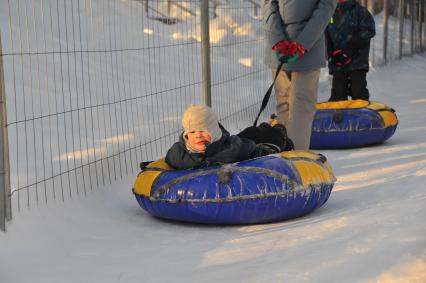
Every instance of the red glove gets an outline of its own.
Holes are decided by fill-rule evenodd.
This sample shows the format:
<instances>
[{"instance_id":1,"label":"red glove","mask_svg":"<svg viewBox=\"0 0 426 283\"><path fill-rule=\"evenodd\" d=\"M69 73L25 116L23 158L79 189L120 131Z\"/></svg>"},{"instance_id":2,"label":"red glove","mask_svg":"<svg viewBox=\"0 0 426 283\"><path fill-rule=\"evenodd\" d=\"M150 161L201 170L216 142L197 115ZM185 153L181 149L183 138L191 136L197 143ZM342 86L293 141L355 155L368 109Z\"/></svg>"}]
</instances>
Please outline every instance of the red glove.
<instances>
[{"instance_id":1,"label":"red glove","mask_svg":"<svg viewBox=\"0 0 426 283\"><path fill-rule=\"evenodd\" d=\"M300 44L295 41L291 41L285 40L278 43L271 48L276 52L276 56L278 60L282 57L288 62L293 62L300 58L305 52L306 51L304 47Z\"/></svg>"}]
</instances>

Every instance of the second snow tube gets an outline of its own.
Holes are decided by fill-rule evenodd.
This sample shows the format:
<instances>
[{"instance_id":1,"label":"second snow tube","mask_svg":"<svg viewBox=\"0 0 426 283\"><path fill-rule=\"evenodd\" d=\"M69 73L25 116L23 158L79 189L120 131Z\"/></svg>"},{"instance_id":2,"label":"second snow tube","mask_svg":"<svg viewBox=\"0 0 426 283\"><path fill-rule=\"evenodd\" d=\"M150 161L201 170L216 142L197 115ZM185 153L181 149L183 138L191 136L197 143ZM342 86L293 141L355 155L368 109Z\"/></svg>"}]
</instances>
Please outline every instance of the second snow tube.
<instances>
[{"instance_id":1,"label":"second snow tube","mask_svg":"<svg viewBox=\"0 0 426 283\"><path fill-rule=\"evenodd\" d=\"M361 100L347 100L343 101L317 103L316 108L317 108L312 127L312 131L310 149L329 149L354 148L381 143L390 138L394 133L398 124L398 120L394 110L388 106L377 102Z\"/></svg>"}]
</instances>

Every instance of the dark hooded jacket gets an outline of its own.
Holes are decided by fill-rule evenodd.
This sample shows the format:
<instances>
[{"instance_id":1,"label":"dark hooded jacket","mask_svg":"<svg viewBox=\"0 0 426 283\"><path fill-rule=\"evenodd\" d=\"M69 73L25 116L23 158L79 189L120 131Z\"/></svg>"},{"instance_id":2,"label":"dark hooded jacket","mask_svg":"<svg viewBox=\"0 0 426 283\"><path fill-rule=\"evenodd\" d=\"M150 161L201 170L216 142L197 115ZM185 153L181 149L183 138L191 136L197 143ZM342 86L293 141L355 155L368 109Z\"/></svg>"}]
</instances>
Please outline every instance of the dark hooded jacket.
<instances>
[{"instance_id":1,"label":"dark hooded jacket","mask_svg":"<svg viewBox=\"0 0 426 283\"><path fill-rule=\"evenodd\" d=\"M223 164L237 162L265 155L264 151L256 145L254 141L236 136L232 136L221 126L222 136L219 140L214 142L207 146L204 154L190 152L186 147L185 141L182 133L180 136L179 141L174 144L167 153L165 160L168 165L175 169L179 170L192 169Z\"/></svg>"},{"instance_id":2,"label":"dark hooded jacket","mask_svg":"<svg viewBox=\"0 0 426 283\"><path fill-rule=\"evenodd\" d=\"M325 33L327 44L328 64L329 70L331 74L335 71L369 70L369 58L370 42L371 38L375 36L375 25L374 18L366 8L362 6L355 0L347 0L347 1L339 3L334 14L327 27ZM335 51L340 49L353 60L347 65L338 65L331 54Z\"/></svg>"}]
</instances>

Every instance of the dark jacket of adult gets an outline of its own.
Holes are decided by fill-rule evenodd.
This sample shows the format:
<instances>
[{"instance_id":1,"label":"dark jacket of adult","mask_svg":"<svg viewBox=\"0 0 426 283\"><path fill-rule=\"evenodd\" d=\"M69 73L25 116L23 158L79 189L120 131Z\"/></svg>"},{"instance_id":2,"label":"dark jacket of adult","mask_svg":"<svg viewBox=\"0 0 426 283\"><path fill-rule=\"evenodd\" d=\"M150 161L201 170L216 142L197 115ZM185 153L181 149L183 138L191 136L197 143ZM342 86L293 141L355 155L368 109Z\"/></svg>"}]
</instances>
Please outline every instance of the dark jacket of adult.
<instances>
[{"instance_id":1,"label":"dark jacket of adult","mask_svg":"<svg viewBox=\"0 0 426 283\"><path fill-rule=\"evenodd\" d=\"M296 41L306 49L306 53L299 59L294 62L285 64L283 69L287 71L303 71L317 69L326 66L326 59L324 31L336 7L336 0L263 0L262 5L262 13L267 42L266 50L265 63L272 68L276 68L276 56L271 47L284 40Z\"/></svg>"},{"instance_id":2,"label":"dark jacket of adult","mask_svg":"<svg viewBox=\"0 0 426 283\"><path fill-rule=\"evenodd\" d=\"M180 136L179 141L172 146L167 153L165 160L168 165L175 169L179 170L192 169L229 163L237 162L261 156L267 154L260 147L256 145L254 141L236 136L235 135L231 136L228 131L221 127L223 137L207 146L204 154L191 152L187 149L183 135Z\"/></svg>"},{"instance_id":3,"label":"dark jacket of adult","mask_svg":"<svg viewBox=\"0 0 426 283\"><path fill-rule=\"evenodd\" d=\"M327 45L328 65L330 73L337 71L369 70L369 58L370 42L371 38L375 36L375 23L373 17L366 8L362 6L355 0L349 0L338 4L335 12L325 32ZM351 58L351 62L346 65L340 63L332 54L335 50L341 50Z\"/></svg>"}]
</instances>

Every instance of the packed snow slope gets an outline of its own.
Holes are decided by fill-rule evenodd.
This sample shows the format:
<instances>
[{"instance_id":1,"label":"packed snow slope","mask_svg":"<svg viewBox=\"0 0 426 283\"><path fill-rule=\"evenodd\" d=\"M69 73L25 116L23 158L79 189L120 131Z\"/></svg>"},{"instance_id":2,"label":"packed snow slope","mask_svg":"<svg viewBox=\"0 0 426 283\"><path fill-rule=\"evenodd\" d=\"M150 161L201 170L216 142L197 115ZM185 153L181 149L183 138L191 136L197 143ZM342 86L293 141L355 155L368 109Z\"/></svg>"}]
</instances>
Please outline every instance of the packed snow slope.
<instances>
[{"instance_id":1,"label":"packed snow slope","mask_svg":"<svg viewBox=\"0 0 426 283\"><path fill-rule=\"evenodd\" d=\"M327 157L337 176L337 182L329 200L323 207L304 217L288 221L264 225L242 226L210 226L176 223L153 218L139 207L131 192L133 177L116 185L92 192L87 196L64 202L51 203L16 214L7 227L7 233L0 233L0 283L95 282L299 282L426 282L426 185L426 55L418 55L369 71L368 80L372 99L386 104L395 109L400 122L395 135L384 144L358 149L320 151ZM322 81L320 100L325 100L329 93L329 82Z\"/></svg>"}]
</instances>

